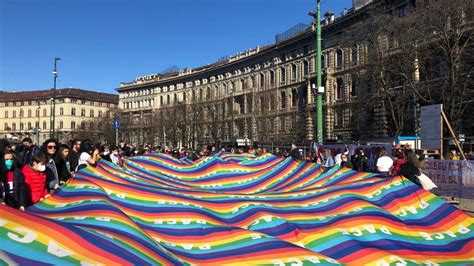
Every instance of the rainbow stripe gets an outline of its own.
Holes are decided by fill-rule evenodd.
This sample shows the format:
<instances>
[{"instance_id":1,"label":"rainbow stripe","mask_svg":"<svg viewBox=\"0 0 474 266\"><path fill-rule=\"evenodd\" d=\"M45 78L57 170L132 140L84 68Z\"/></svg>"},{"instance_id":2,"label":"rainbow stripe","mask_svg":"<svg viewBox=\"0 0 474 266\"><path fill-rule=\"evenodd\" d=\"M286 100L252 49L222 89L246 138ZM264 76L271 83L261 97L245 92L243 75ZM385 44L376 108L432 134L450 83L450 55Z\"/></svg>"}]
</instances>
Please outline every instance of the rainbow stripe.
<instances>
[{"instance_id":1,"label":"rainbow stripe","mask_svg":"<svg viewBox=\"0 0 474 266\"><path fill-rule=\"evenodd\" d=\"M160 154L155 154L127 159L122 168L103 161L95 168L87 168L80 171L55 194L22 212L0 205L0 261L4 264L31 264L46 263L63 265L94 264L114 265L181 264L237 265L250 264L293 265L334 265L338 264L359 265L466 265L474 264L474 219L402 177L381 178L377 174L357 172L344 168L323 169L320 165L266 154L257 158L250 154L239 155L221 153L194 163Z\"/></svg>"}]
</instances>

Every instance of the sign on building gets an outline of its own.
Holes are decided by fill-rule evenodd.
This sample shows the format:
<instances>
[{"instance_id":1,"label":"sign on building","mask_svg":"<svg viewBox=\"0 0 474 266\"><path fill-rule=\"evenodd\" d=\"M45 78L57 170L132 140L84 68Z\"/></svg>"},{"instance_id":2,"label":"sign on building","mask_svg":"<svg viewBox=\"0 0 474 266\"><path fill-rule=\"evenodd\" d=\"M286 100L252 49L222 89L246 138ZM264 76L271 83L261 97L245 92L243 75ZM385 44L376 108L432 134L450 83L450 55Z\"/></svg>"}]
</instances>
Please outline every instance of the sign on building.
<instances>
[{"instance_id":1,"label":"sign on building","mask_svg":"<svg viewBox=\"0 0 474 266\"><path fill-rule=\"evenodd\" d=\"M442 110L442 104L435 105L425 106L421 107L421 149L441 149L442 145L442 118L441 114Z\"/></svg>"}]
</instances>

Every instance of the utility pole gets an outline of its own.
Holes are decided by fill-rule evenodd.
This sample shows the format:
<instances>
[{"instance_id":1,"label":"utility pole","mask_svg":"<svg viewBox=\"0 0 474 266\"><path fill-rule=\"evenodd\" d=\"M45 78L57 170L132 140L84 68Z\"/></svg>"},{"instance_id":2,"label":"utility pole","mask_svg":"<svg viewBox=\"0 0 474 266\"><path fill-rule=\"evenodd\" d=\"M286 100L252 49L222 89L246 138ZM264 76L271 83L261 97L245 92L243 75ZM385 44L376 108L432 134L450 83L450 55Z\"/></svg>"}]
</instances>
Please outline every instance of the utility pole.
<instances>
[{"instance_id":1,"label":"utility pole","mask_svg":"<svg viewBox=\"0 0 474 266\"><path fill-rule=\"evenodd\" d=\"M316 13L310 11L309 15L315 18L316 34L316 88L315 92L316 96L316 107L315 105L316 111L316 142L322 145L323 141L323 134L322 103L322 98L324 91L324 87L322 87L321 58L322 57L321 52L321 43L322 39L321 34L321 25L320 21L321 21L320 17L321 9L320 0L317 0L317 8Z\"/></svg>"},{"instance_id":2,"label":"utility pole","mask_svg":"<svg viewBox=\"0 0 474 266\"><path fill-rule=\"evenodd\" d=\"M316 56L317 56L316 60L317 80L317 97L316 108L317 134L317 142L322 145L323 141L323 133L322 110L322 92L321 88L322 84L321 69L321 39L322 41L321 35L320 12L321 12L320 1L321 0L317 0L317 4L316 29L317 33L316 40L316 47L317 51Z\"/></svg>"},{"instance_id":3,"label":"utility pole","mask_svg":"<svg viewBox=\"0 0 474 266\"><path fill-rule=\"evenodd\" d=\"M54 84L54 88L53 86L51 101L52 101L51 116L51 121L50 138L54 138L55 136L55 103L57 78L58 77L57 68L57 61L61 59L57 57L55 58L54 59L54 68L53 72Z\"/></svg>"}]
</instances>

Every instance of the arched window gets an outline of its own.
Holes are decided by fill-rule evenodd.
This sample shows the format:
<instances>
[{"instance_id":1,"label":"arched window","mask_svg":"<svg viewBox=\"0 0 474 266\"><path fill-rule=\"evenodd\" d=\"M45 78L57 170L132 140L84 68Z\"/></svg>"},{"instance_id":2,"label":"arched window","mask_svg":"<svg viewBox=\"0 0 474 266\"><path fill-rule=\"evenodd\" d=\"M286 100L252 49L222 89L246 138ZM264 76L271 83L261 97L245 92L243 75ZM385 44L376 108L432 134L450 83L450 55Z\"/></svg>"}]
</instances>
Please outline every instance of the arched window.
<instances>
[{"instance_id":1,"label":"arched window","mask_svg":"<svg viewBox=\"0 0 474 266\"><path fill-rule=\"evenodd\" d=\"M28 117L32 117L32 110L30 109L28 109Z\"/></svg>"},{"instance_id":2,"label":"arched window","mask_svg":"<svg viewBox=\"0 0 474 266\"><path fill-rule=\"evenodd\" d=\"M357 80L355 76L352 76L351 91L351 96L357 96L358 94L358 89L359 85Z\"/></svg>"},{"instance_id":3,"label":"arched window","mask_svg":"<svg viewBox=\"0 0 474 266\"><path fill-rule=\"evenodd\" d=\"M176 93L174 93L174 103L177 103L178 102L178 98ZM194 90L193 93L194 94ZM194 99L194 95L193 96Z\"/></svg>"},{"instance_id":4,"label":"arched window","mask_svg":"<svg viewBox=\"0 0 474 266\"><path fill-rule=\"evenodd\" d=\"M206 92L206 99L209 100L211 99L211 91L210 87L207 87Z\"/></svg>"},{"instance_id":5,"label":"arched window","mask_svg":"<svg viewBox=\"0 0 474 266\"><path fill-rule=\"evenodd\" d=\"M14 110L13 113L13 118L16 118L16 110Z\"/></svg>"},{"instance_id":6,"label":"arched window","mask_svg":"<svg viewBox=\"0 0 474 266\"><path fill-rule=\"evenodd\" d=\"M297 90L295 89L292 90L292 96L291 94L292 100L292 107L296 107L297 105Z\"/></svg>"},{"instance_id":7,"label":"arched window","mask_svg":"<svg viewBox=\"0 0 474 266\"><path fill-rule=\"evenodd\" d=\"M261 73L260 76L260 86L262 89L265 85L265 77L264 73Z\"/></svg>"},{"instance_id":8,"label":"arched window","mask_svg":"<svg viewBox=\"0 0 474 266\"><path fill-rule=\"evenodd\" d=\"M167 98L167 104L170 104L170 96L168 93Z\"/></svg>"},{"instance_id":9,"label":"arched window","mask_svg":"<svg viewBox=\"0 0 474 266\"><path fill-rule=\"evenodd\" d=\"M342 78L337 78L336 86L337 84L336 93L336 100L338 100L342 99L344 90L344 82Z\"/></svg>"},{"instance_id":10,"label":"arched window","mask_svg":"<svg viewBox=\"0 0 474 266\"><path fill-rule=\"evenodd\" d=\"M75 116L76 114L76 108L73 107L71 110L71 116ZM128 102L127 105L128 107Z\"/></svg>"},{"instance_id":11,"label":"arched window","mask_svg":"<svg viewBox=\"0 0 474 266\"><path fill-rule=\"evenodd\" d=\"M241 79L240 82L240 88L242 91L247 88L245 88L245 83L243 79Z\"/></svg>"},{"instance_id":12,"label":"arched window","mask_svg":"<svg viewBox=\"0 0 474 266\"><path fill-rule=\"evenodd\" d=\"M24 113L23 109L20 109L19 113L19 117L24 117Z\"/></svg>"},{"instance_id":13,"label":"arched window","mask_svg":"<svg viewBox=\"0 0 474 266\"><path fill-rule=\"evenodd\" d=\"M160 99L160 105L163 105L163 97L161 94Z\"/></svg>"},{"instance_id":14,"label":"arched window","mask_svg":"<svg viewBox=\"0 0 474 266\"><path fill-rule=\"evenodd\" d=\"M47 129L47 125L46 121L43 121L43 125L42 129L45 130Z\"/></svg>"},{"instance_id":15,"label":"arched window","mask_svg":"<svg viewBox=\"0 0 474 266\"><path fill-rule=\"evenodd\" d=\"M227 96L228 92L227 88L227 84L225 83L221 84L223 85L223 95L224 97Z\"/></svg>"},{"instance_id":16,"label":"arched window","mask_svg":"<svg viewBox=\"0 0 474 266\"><path fill-rule=\"evenodd\" d=\"M304 76L308 76L309 74L309 62L305 60L303 63L303 68Z\"/></svg>"},{"instance_id":17,"label":"arched window","mask_svg":"<svg viewBox=\"0 0 474 266\"><path fill-rule=\"evenodd\" d=\"M201 87L199 90L199 100L202 101L203 99L203 90Z\"/></svg>"},{"instance_id":18,"label":"arched window","mask_svg":"<svg viewBox=\"0 0 474 266\"><path fill-rule=\"evenodd\" d=\"M86 127L86 123L87 122L83 121L81 123L81 127L80 125L81 129L85 129Z\"/></svg>"},{"instance_id":19,"label":"arched window","mask_svg":"<svg viewBox=\"0 0 474 266\"><path fill-rule=\"evenodd\" d=\"M12 130L15 131L16 131L16 123L14 123L16 122L12 123Z\"/></svg>"},{"instance_id":20,"label":"arched window","mask_svg":"<svg viewBox=\"0 0 474 266\"><path fill-rule=\"evenodd\" d=\"M336 53L336 67L342 67L343 63L343 50L340 48L339 48Z\"/></svg>"},{"instance_id":21,"label":"arched window","mask_svg":"<svg viewBox=\"0 0 474 266\"><path fill-rule=\"evenodd\" d=\"M28 130L31 130L32 129L32 125L31 122L28 122Z\"/></svg>"},{"instance_id":22,"label":"arched window","mask_svg":"<svg viewBox=\"0 0 474 266\"><path fill-rule=\"evenodd\" d=\"M86 116L86 111L83 107L81 110L81 116L84 117Z\"/></svg>"},{"instance_id":23,"label":"arched window","mask_svg":"<svg viewBox=\"0 0 474 266\"><path fill-rule=\"evenodd\" d=\"M40 108L37 108L35 114L36 112L36 117L39 117L40 115Z\"/></svg>"},{"instance_id":24,"label":"arched window","mask_svg":"<svg viewBox=\"0 0 474 266\"><path fill-rule=\"evenodd\" d=\"M71 129L75 129L76 127L76 125L75 121L71 121Z\"/></svg>"},{"instance_id":25,"label":"arched window","mask_svg":"<svg viewBox=\"0 0 474 266\"><path fill-rule=\"evenodd\" d=\"M286 95L285 91L282 91L281 94L281 105L280 103L281 109L285 109L286 107Z\"/></svg>"},{"instance_id":26,"label":"arched window","mask_svg":"<svg viewBox=\"0 0 474 266\"><path fill-rule=\"evenodd\" d=\"M351 60L353 64L357 64L358 62L358 46L356 45L355 44L353 48L352 46L351 59Z\"/></svg>"},{"instance_id":27,"label":"arched window","mask_svg":"<svg viewBox=\"0 0 474 266\"><path fill-rule=\"evenodd\" d=\"M4 130L9 130L9 127L7 122L5 122L4 125Z\"/></svg>"},{"instance_id":28,"label":"arched window","mask_svg":"<svg viewBox=\"0 0 474 266\"><path fill-rule=\"evenodd\" d=\"M292 77L291 75L292 80L296 80L297 78L297 68L296 64L293 64L292 67Z\"/></svg>"},{"instance_id":29,"label":"arched window","mask_svg":"<svg viewBox=\"0 0 474 266\"><path fill-rule=\"evenodd\" d=\"M43 116L46 117L47 115L47 110L45 107L43 110Z\"/></svg>"},{"instance_id":30,"label":"arched window","mask_svg":"<svg viewBox=\"0 0 474 266\"><path fill-rule=\"evenodd\" d=\"M19 126L20 124L20 131L24 130L24 123L20 123Z\"/></svg>"},{"instance_id":31,"label":"arched window","mask_svg":"<svg viewBox=\"0 0 474 266\"><path fill-rule=\"evenodd\" d=\"M274 71L270 71L270 84L273 86L275 82L275 75Z\"/></svg>"},{"instance_id":32,"label":"arched window","mask_svg":"<svg viewBox=\"0 0 474 266\"><path fill-rule=\"evenodd\" d=\"M283 67L281 67L280 70L280 82L283 83L286 81L286 69Z\"/></svg>"},{"instance_id":33,"label":"arched window","mask_svg":"<svg viewBox=\"0 0 474 266\"><path fill-rule=\"evenodd\" d=\"M63 129L63 122L61 119L59 122L59 129Z\"/></svg>"},{"instance_id":34,"label":"arched window","mask_svg":"<svg viewBox=\"0 0 474 266\"><path fill-rule=\"evenodd\" d=\"M251 76L250 80L251 78L251 84L252 88L256 86L256 84L255 77L253 76Z\"/></svg>"}]
</instances>

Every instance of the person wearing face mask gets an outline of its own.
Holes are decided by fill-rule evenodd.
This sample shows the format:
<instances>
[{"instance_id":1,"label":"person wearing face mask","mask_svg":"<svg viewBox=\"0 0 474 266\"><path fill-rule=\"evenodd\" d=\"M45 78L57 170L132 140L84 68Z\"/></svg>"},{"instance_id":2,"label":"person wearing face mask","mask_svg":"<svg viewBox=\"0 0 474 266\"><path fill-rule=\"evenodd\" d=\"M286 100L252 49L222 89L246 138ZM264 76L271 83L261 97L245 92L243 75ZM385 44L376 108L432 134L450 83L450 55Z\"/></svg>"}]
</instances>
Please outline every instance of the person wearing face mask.
<instances>
[{"instance_id":1,"label":"person wearing face mask","mask_svg":"<svg viewBox=\"0 0 474 266\"><path fill-rule=\"evenodd\" d=\"M4 203L9 206L15 208L19 208L23 211L26 204L26 200L24 190L24 177L21 172L21 169L16 161L12 152L6 151L3 156L4 162L2 168L1 174L2 186L4 190Z\"/></svg>"},{"instance_id":2,"label":"person wearing face mask","mask_svg":"<svg viewBox=\"0 0 474 266\"><path fill-rule=\"evenodd\" d=\"M110 149L109 145L102 145L100 148L101 151L99 155L100 155L100 158L105 160L111 162L111 158Z\"/></svg>"},{"instance_id":3,"label":"person wearing face mask","mask_svg":"<svg viewBox=\"0 0 474 266\"><path fill-rule=\"evenodd\" d=\"M114 148L113 150L112 148L112 153L110 155L111 162L115 164L119 164L120 159L119 150L118 148Z\"/></svg>"},{"instance_id":4,"label":"person wearing face mask","mask_svg":"<svg viewBox=\"0 0 474 266\"><path fill-rule=\"evenodd\" d=\"M47 155L41 152L32 157L32 161L31 164L24 166L21 172L24 176L25 190L26 198L26 202L27 206L34 204L38 202L49 195L48 185L47 180L47 176L45 172L48 159Z\"/></svg>"}]
</instances>

